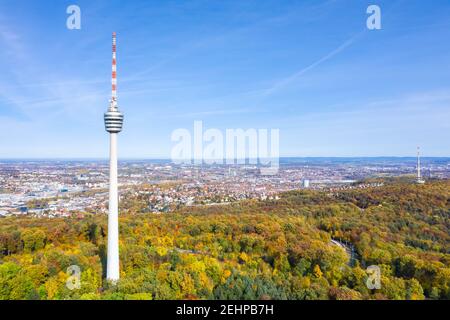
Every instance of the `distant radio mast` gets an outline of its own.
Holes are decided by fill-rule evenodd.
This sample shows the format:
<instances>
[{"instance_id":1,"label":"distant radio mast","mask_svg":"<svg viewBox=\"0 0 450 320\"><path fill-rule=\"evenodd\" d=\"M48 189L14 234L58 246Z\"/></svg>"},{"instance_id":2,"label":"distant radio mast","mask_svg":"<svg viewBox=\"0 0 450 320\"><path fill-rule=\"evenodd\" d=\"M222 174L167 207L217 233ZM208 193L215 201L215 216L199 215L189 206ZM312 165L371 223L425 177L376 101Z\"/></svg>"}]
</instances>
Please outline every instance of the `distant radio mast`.
<instances>
[{"instance_id":1,"label":"distant radio mast","mask_svg":"<svg viewBox=\"0 0 450 320\"><path fill-rule=\"evenodd\" d=\"M419 184L423 184L426 182L422 179L421 174L421 170L420 153L420 147L417 147L417 178L416 182Z\"/></svg>"},{"instance_id":2,"label":"distant radio mast","mask_svg":"<svg viewBox=\"0 0 450 320\"><path fill-rule=\"evenodd\" d=\"M116 59L116 35L115 31L112 35L112 93L109 107L107 111L104 115L105 129L110 135L110 172L109 195L108 235L107 260L107 279L113 282L119 280L119 236L118 213L118 183L117 178L118 174L117 163L117 137L119 132L121 132L123 123L123 116L118 109L117 98Z\"/></svg>"}]
</instances>

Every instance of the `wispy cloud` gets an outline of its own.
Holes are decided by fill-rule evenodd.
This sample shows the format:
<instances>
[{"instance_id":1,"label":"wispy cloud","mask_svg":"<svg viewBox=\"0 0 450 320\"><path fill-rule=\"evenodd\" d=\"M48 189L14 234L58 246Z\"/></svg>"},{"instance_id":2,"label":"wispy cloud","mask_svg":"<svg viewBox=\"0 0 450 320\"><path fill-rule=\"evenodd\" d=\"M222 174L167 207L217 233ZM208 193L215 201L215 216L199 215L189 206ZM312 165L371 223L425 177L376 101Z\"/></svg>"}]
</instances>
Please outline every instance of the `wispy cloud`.
<instances>
[{"instance_id":1,"label":"wispy cloud","mask_svg":"<svg viewBox=\"0 0 450 320\"><path fill-rule=\"evenodd\" d=\"M419 121L421 116L425 119L433 118L440 123L449 123L443 119L438 119L442 113L449 114L450 110L447 105L450 105L450 88L448 89L434 90L422 92L412 92L388 99L383 99L366 102L360 102L356 105L351 105L341 106L341 110L336 110L336 108L329 108L333 111L325 112L312 112L298 116L284 119L290 123L294 118L297 126L299 122L310 127L322 127L325 122L332 122L336 124L342 123L346 126L351 127L361 122L360 119L364 119L364 125L368 124L372 127L384 128L389 127L393 128L393 123L398 122L399 125L409 118L414 117ZM384 118L389 121L376 122L374 117L379 118ZM419 125L418 121L409 124L413 126Z\"/></svg>"},{"instance_id":2,"label":"wispy cloud","mask_svg":"<svg viewBox=\"0 0 450 320\"><path fill-rule=\"evenodd\" d=\"M44 71L40 65L35 63L35 59L19 33L10 31L12 27L3 22L0 26L0 43L2 44L3 54L7 51L6 62L10 67L0 81L0 101L5 111L9 107L15 111L3 116L12 116L21 121L45 122L47 120L63 114L77 115L77 111L91 113L90 106L103 97L104 93L91 86L99 81L97 80L74 79L70 81L64 81L62 77L46 66Z\"/></svg>"},{"instance_id":3,"label":"wispy cloud","mask_svg":"<svg viewBox=\"0 0 450 320\"><path fill-rule=\"evenodd\" d=\"M22 58L24 55L24 48L23 44L19 35L10 28L2 21L0 24L0 43L2 43L2 49L3 53L5 53L10 56L14 56L16 58Z\"/></svg>"}]
</instances>

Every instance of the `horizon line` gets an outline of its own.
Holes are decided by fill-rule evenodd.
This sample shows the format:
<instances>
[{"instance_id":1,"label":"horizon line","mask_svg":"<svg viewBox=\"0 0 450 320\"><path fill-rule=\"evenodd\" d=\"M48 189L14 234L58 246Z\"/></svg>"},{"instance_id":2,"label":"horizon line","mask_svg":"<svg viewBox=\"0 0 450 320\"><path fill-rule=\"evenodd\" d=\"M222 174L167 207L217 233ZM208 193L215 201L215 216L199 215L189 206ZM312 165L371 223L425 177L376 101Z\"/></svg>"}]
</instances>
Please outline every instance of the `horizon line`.
<instances>
[{"instance_id":1,"label":"horizon line","mask_svg":"<svg viewBox=\"0 0 450 320\"><path fill-rule=\"evenodd\" d=\"M404 156L388 156L382 155L384 156L282 156L277 159L381 159L408 159L410 158L415 159L418 157L416 155ZM109 161L109 157L12 157L4 158L0 157L0 161L22 160L37 161ZM161 160L173 162L175 161L171 159L166 157L123 157L118 159L122 161L138 160L136 161L155 160ZM450 159L450 156L421 156L421 159ZM217 160L215 159L202 159L193 158L189 159L175 159L178 161L190 161L201 160L205 161L212 160ZM232 160L248 160L254 158L238 158ZM225 161L230 159L224 158L223 160Z\"/></svg>"}]
</instances>

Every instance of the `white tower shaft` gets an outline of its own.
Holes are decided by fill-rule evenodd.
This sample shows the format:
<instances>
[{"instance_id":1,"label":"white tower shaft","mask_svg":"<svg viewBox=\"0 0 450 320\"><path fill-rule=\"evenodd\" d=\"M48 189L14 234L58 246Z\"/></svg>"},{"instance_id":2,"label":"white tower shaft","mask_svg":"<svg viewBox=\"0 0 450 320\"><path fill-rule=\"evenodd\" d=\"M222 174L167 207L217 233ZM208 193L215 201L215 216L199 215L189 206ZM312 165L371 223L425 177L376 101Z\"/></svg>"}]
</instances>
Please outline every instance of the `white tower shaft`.
<instances>
[{"instance_id":1,"label":"white tower shaft","mask_svg":"<svg viewBox=\"0 0 450 320\"><path fill-rule=\"evenodd\" d=\"M107 279L113 281L119 280L119 235L118 212L118 193L117 162L117 133L110 133L110 174L109 197L108 235L107 260Z\"/></svg>"}]
</instances>

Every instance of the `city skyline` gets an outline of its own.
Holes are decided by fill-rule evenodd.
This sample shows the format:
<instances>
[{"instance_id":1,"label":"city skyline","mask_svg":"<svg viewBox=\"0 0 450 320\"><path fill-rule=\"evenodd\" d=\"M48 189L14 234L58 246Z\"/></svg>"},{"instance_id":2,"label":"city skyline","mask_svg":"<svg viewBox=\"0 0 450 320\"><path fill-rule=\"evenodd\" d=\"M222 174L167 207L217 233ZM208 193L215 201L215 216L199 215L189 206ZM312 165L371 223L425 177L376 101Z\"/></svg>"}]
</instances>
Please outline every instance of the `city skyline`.
<instances>
[{"instance_id":1,"label":"city skyline","mask_svg":"<svg viewBox=\"0 0 450 320\"><path fill-rule=\"evenodd\" d=\"M205 3L201 1L186 3L160 2L149 4L142 2L137 6L111 1L77 2L81 9L81 30L67 30L66 3L48 4L20 1L0 4L0 43L4 49L0 54L0 112L1 138L0 159L67 159L105 158L108 146L100 122L109 94L109 65L108 50L111 30L116 30L124 37L124 45L117 54L121 60L119 86L127 117L127 129L121 137L120 159L170 159L171 131L180 128L191 129L195 120L202 120L208 128L280 128L280 153L281 157L362 156L414 156L418 144L425 156L447 157L450 149L450 90L445 84L450 82L450 46L447 41L450 9L444 0L428 4L418 1L377 1L382 10L382 30L368 31L365 26L369 1L351 4L340 1L317 1L307 4L296 1L281 4L270 1L263 4L256 2Z\"/></svg>"}]
</instances>

